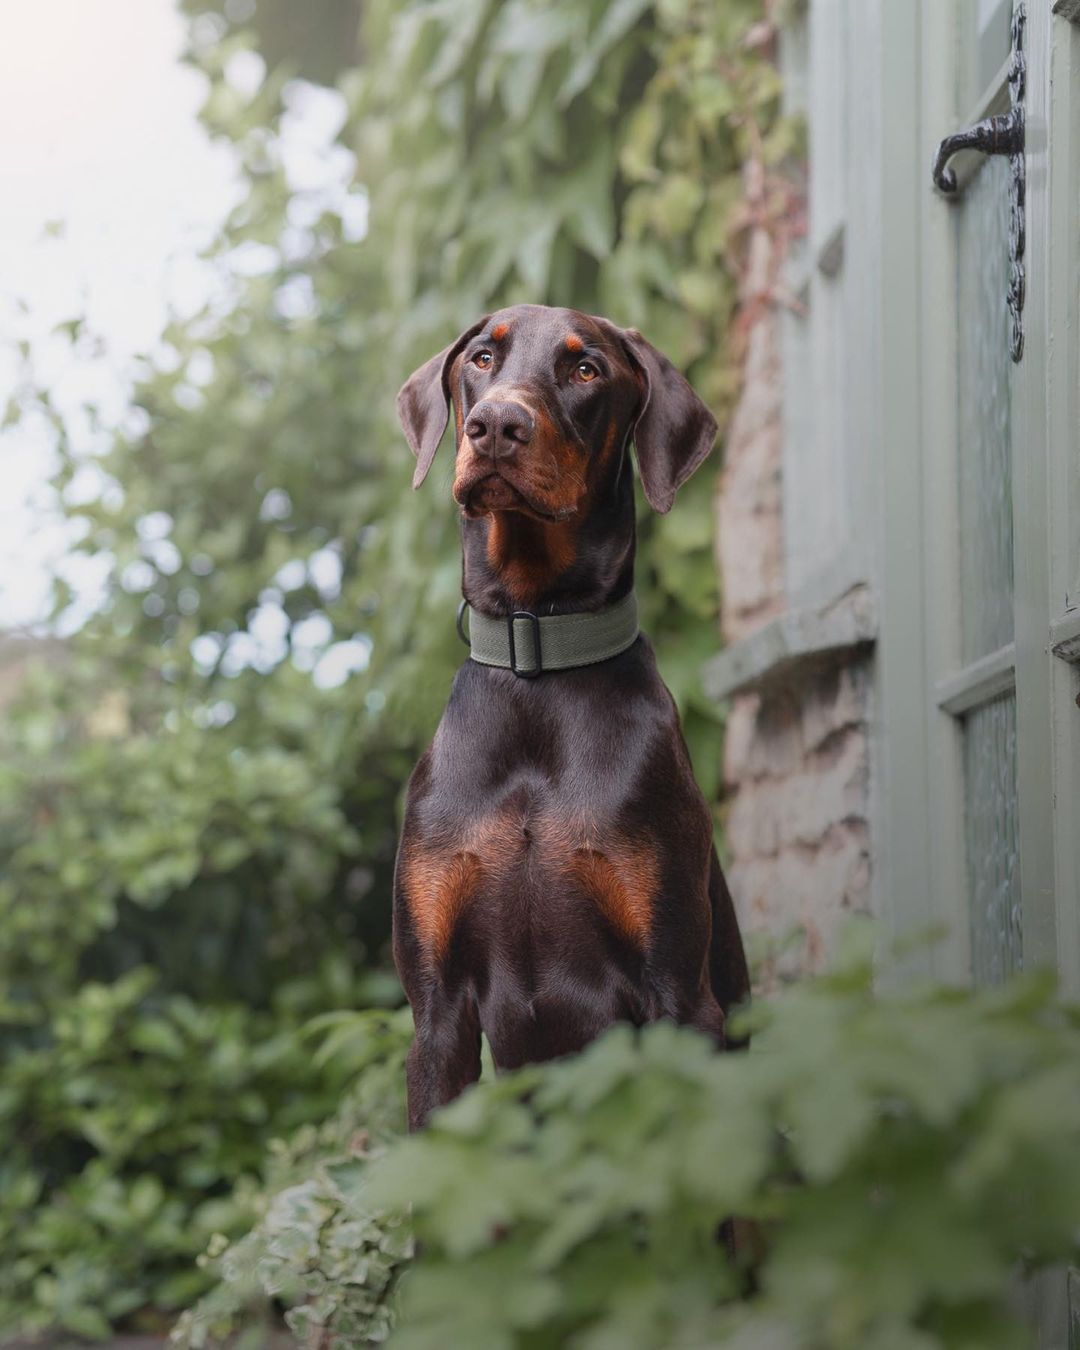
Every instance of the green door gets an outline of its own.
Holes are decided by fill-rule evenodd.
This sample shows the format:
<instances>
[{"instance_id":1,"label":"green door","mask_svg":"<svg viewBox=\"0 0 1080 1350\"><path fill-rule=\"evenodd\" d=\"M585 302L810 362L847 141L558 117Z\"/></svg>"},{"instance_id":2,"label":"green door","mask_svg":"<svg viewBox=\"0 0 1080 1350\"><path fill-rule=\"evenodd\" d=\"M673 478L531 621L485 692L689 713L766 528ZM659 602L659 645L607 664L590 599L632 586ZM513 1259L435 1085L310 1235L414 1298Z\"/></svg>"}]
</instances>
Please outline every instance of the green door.
<instances>
[{"instance_id":1,"label":"green door","mask_svg":"<svg viewBox=\"0 0 1080 1350\"><path fill-rule=\"evenodd\" d=\"M1026 150L1018 165L1006 155L965 152L954 158L958 190L938 207L949 215L946 306L951 317L951 410L928 450L937 462L928 471L937 492L937 562L928 608L936 635L931 666L937 733L952 749L940 759L946 781L938 785L944 829L952 821L960 904L951 905L960 965L978 983L993 983L1024 967L1054 964L1075 989L1079 974L1077 870L1077 670L1067 644L1078 615L1075 476L1080 447L1080 424L1076 422L1077 212L1077 28L1039 0L1015 6L1008 0L955 0L947 27L937 11L940 36L952 42L952 59L940 67L951 81L956 130L1022 105L1026 120Z\"/></svg>"},{"instance_id":2,"label":"green door","mask_svg":"<svg viewBox=\"0 0 1080 1350\"><path fill-rule=\"evenodd\" d=\"M943 706L956 721L962 744L961 763L966 925L972 977L978 982L996 982L1023 965L1023 930L1020 858L1015 667L1014 515L1011 320L1008 305L1013 166L1009 157L972 155L960 169L960 193L954 211L956 350L956 438L955 457L959 618L958 657ZM1009 0L964 0L958 32L957 80L964 106L986 116L1009 103L1006 75L1011 52Z\"/></svg>"}]
</instances>

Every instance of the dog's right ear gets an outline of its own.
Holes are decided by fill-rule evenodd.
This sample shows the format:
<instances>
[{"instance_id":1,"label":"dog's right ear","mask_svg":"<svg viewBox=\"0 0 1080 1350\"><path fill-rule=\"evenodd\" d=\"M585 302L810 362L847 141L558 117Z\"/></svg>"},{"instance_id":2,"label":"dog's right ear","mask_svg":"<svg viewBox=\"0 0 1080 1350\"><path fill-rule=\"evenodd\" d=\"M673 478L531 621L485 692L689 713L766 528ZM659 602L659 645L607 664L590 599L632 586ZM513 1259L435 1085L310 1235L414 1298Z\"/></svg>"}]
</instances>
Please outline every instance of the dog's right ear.
<instances>
[{"instance_id":1,"label":"dog's right ear","mask_svg":"<svg viewBox=\"0 0 1080 1350\"><path fill-rule=\"evenodd\" d=\"M428 473L447 424L450 398L449 380L453 363L464 347L484 326L490 316L486 316L466 330L449 346L426 362L412 374L399 391L396 402L398 415L417 463L412 482L414 490L421 485Z\"/></svg>"}]
</instances>

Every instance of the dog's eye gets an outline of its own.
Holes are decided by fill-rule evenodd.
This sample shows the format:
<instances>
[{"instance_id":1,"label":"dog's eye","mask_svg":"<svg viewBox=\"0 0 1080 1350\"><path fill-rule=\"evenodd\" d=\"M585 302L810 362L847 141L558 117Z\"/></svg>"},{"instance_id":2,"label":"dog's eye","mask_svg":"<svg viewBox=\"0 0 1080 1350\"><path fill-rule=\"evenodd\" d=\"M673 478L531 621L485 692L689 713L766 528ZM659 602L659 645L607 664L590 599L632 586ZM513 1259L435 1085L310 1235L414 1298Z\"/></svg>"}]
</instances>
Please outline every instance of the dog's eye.
<instances>
[{"instance_id":1,"label":"dog's eye","mask_svg":"<svg viewBox=\"0 0 1080 1350\"><path fill-rule=\"evenodd\" d=\"M487 369L491 364L493 359L491 351L481 350L473 355L471 359L473 364L481 369Z\"/></svg>"},{"instance_id":2,"label":"dog's eye","mask_svg":"<svg viewBox=\"0 0 1080 1350\"><path fill-rule=\"evenodd\" d=\"M573 373L573 381L581 383L587 383L596 378L599 372L595 365L588 361L582 361L576 367Z\"/></svg>"}]
</instances>

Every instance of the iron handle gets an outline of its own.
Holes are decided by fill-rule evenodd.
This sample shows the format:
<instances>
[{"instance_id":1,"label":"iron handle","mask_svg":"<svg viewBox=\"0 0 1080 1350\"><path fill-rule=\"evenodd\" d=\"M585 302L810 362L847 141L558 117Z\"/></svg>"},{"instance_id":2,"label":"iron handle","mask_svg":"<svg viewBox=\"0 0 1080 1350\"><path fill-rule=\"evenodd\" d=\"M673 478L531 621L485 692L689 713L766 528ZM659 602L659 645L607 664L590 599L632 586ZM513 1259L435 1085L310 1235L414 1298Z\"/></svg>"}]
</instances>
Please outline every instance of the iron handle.
<instances>
[{"instance_id":1,"label":"iron handle","mask_svg":"<svg viewBox=\"0 0 1080 1350\"><path fill-rule=\"evenodd\" d=\"M1005 113L988 117L968 128L945 138L938 146L933 167L933 183L945 196L955 196L958 188L957 176L948 161L960 151L971 150L990 155L1007 155L1010 160L1010 208L1009 229L1010 263L1006 299L1011 320L1010 354L1015 363L1021 359L1024 342L1022 314L1025 289L1025 118L1024 105L1026 70L1023 44L1026 13L1024 0L1017 0L1012 17L1011 30L1012 48L1007 77L1011 108Z\"/></svg>"},{"instance_id":2,"label":"iron handle","mask_svg":"<svg viewBox=\"0 0 1080 1350\"><path fill-rule=\"evenodd\" d=\"M988 155L1016 155L1024 152L1024 112L1022 104L1017 104L1006 113L985 118L971 127L944 138L938 146L933 171L933 183L943 193L950 196L957 191L957 180L955 172L947 162L956 154L965 150L973 150Z\"/></svg>"}]
</instances>

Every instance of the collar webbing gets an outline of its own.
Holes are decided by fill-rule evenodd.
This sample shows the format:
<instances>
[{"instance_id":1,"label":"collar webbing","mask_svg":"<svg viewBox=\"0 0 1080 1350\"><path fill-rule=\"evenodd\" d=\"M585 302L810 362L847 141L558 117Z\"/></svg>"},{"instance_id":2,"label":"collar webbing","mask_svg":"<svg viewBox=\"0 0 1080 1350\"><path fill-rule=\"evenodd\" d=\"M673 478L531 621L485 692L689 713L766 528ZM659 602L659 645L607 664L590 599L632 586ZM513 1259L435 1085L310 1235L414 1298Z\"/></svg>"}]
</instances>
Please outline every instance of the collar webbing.
<instances>
[{"instance_id":1,"label":"collar webbing","mask_svg":"<svg viewBox=\"0 0 1080 1350\"><path fill-rule=\"evenodd\" d=\"M519 676L531 678L546 672L590 665L606 660L626 650L635 640L639 633L636 597L632 591L620 601L600 611L541 616L522 610L497 618L480 614L462 601L458 616L458 632L470 647L471 659L481 664L509 669ZM468 637L462 626L468 612Z\"/></svg>"}]
</instances>

